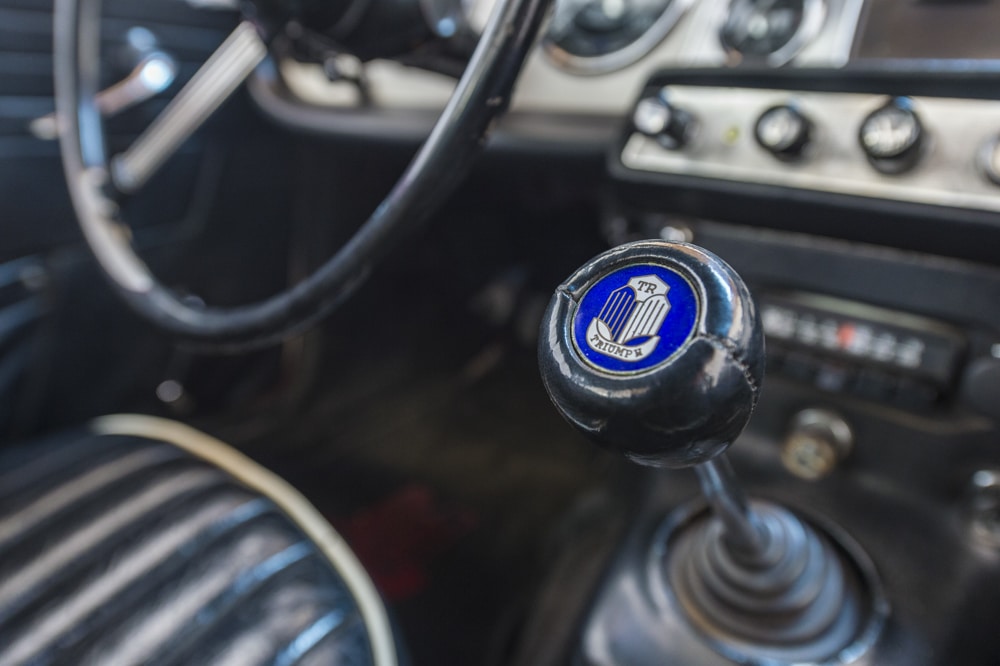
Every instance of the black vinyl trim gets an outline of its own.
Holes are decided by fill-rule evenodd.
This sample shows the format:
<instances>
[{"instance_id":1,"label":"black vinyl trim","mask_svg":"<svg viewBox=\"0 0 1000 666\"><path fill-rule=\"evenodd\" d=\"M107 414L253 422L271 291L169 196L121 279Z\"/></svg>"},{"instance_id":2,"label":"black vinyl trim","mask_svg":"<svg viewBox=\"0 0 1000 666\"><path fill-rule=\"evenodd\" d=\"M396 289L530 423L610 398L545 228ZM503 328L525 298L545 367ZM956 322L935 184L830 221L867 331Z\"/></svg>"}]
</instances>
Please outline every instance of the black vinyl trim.
<instances>
[{"instance_id":1,"label":"black vinyl trim","mask_svg":"<svg viewBox=\"0 0 1000 666\"><path fill-rule=\"evenodd\" d=\"M319 618L306 628L278 653L273 662L273 666L293 666L299 663L304 659L319 645L325 640L341 630L346 624L348 616L344 609L336 609Z\"/></svg>"},{"instance_id":2,"label":"black vinyl trim","mask_svg":"<svg viewBox=\"0 0 1000 666\"><path fill-rule=\"evenodd\" d=\"M162 562L143 576L139 582L129 587L114 598L113 603L106 605L83 632L69 636L58 647L64 652L64 658L53 663L73 666L74 654L84 653L87 649L95 645L116 626L120 626L143 602L156 597L158 593L167 587L190 565L200 559L207 558L225 549L247 533L248 529L268 518L277 515L277 507L267 498L254 498L234 509L225 517L212 525L183 546L174 557Z\"/></svg>"},{"instance_id":3,"label":"black vinyl trim","mask_svg":"<svg viewBox=\"0 0 1000 666\"><path fill-rule=\"evenodd\" d=\"M372 642L357 601L336 564L266 492L254 490L205 460L167 442L145 438L76 431L0 452L3 480L17 480L21 468L33 471L21 494L2 488L12 502L0 502L0 517L13 520L44 508L44 515L8 541L0 559L0 663L60 664L137 662L167 664L204 663L223 654L241 660L250 654L291 664L314 661L366 665L373 663ZM124 461L129 473L102 475L101 465L113 471L116 461ZM33 506L32 499L55 496L59 501ZM129 464L149 452L154 464ZM108 481L98 489L90 487L94 480Z\"/></svg>"},{"instance_id":4,"label":"black vinyl trim","mask_svg":"<svg viewBox=\"0 0 1000 666\"><path fill-rule=\"evenodd\" d=\"M314 552L306 541L297 543L274 555L244 573L226 590L204 607L201 624L188 633L177 645L173 653L160 660L153 660L149 666L169 666L195 663L202 643L215 632L221 630L226 621L242 608L250 604L256 597L266 594L269 588L281 581L282 576L288 576L314 556Z\"/></svg>"},{"instance_id":5,"label":"black vinyl trim","mask_svg":"<svg viewBox=\"0 0 1000 666\"><path fill-rule=\"evenodd\" d=\"M86 581L85 571L94 571L104 566L110 555L126 544L138 538L136 527L141 524L147 529L155 531L155 525L150 525L148 515L137 515L102 540L99 547L86 550L44 580L26 590L19 596L0 606L0 625L4 626L7 639L11 640L13 628L21 627L30 623L33 614L46 611L49 605L67 596L68 589ZM180 512L200 506L209 497L216 494L230 483L222 476L211 485L194 488L174 496L155 508L161 520L169 513ZM42 543L42 547L58 547L58 543L50 543L50 532L31 540ZM61 532L74 523L76 516L68 516L64 524L49 528ZM24 563L13 563L18 568ZM39 552L37 544L33 552Z\"/></svg>"},{"instance_id":6,"label":"black vinyl trim","mask_svg":"<svg viewBox=\"0 0 1000 666\"><path fill-rule=\"evenodd\" d=\"M35 504L49 496L44 494L31 497L30 501L11 513L9 517L15 529L6 537L0 536L0 555L15 541L23 543L34 534L62 516L78 510L80 506L97 494L108 490L106 486L94 486L74 497L67 498L63 504L47 511L36 508ZM80 482L88 476L104 470L106 475L113 478L106 479L105 483L116 484L127 484L130 479L148 474L157 468L177 461L180 457L179 452L168 447L153 446L138 448L134 451L101 464L88 468L73 478L69 483Z\"/></svg>"},{"instance_id":7,"label":"black vinyl trim","mask_svg":"<svg viewBox=\"0 0 1000 666\"><path fill-rule=\"evenodd\" d=\"M775 69L717 68L664 69L655 73L644 87L646 92L669 85L713 87L730 87L844 93L862 93L886 95L908 95L992 100L1000 98L1000 63L989 61L970 63L966 61L882 61L860 62L840 69L818 68L785 68Z\"/></svg>"},{"instance_id":8,"label":"black vinyl trim","mask_svg":"<svg viewBox=\"0 0 1000 666\"><path fill-rule=\"evenodd\" d=\"M64 445L67 435L73 439L84 435L82 431L59 434L4 453L6 471L0 474L0 505L6 509L10 506L11 498L24 499L25 494L31 492L39 494L43 488L62 484L59 475L77 473L82 465L94 465L113 457L122 449L136 446L138 442L135 438L117 437L106 437L95 441L92 445L76 447Z\"/></svg>"}]
</instances>

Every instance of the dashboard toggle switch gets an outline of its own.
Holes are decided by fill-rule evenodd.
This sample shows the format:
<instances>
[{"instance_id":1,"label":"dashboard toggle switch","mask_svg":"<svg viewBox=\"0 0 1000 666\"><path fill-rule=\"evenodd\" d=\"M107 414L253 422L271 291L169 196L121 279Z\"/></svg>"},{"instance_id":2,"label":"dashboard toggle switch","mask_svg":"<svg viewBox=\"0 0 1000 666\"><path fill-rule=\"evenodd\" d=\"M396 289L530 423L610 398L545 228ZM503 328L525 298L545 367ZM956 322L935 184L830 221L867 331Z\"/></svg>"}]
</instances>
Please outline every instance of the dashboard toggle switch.
<instances>
[{"instance_id":1,"label":"dashboard toggle switch","mask_svg":"<svg viewBox=\"0 0 1000 666\"><path fill-rule=\"evenodd\" d=\"M810 141L813 126L811 121L793 105L778 105L763 112L756 123L754 133L758 144L778 159L790 161L800 159Z\"/></svg>"},{"instance_id":2,"label":"dashboard toggle switch","mask_svg":"<svg viewBox=\"0 0 1000 666\"><path fill-rule=\"evenodd\" d=\"M925 136L923 126L913 107L912 99L904 97L895 97L883 106L870 113L861 124L859 131L859 142L863 151L874 168L883 173L893 175L905 172L913 168L919 161Z\"/></svg>"},{"instance_id":3,"label":"dashboard toggle switch","mask_svg":"<svg viewBox=\"0 0 1000 666\"><path fill-rule=\"evenodd\" d=\"M666 149L673 150L681 149L690 142L697 125L696 117L691 113L670 103L664 90L658 93L644 97L638 102L633 113L632 122L636 130L655 139Z\"/></svg>"}]
</instances>

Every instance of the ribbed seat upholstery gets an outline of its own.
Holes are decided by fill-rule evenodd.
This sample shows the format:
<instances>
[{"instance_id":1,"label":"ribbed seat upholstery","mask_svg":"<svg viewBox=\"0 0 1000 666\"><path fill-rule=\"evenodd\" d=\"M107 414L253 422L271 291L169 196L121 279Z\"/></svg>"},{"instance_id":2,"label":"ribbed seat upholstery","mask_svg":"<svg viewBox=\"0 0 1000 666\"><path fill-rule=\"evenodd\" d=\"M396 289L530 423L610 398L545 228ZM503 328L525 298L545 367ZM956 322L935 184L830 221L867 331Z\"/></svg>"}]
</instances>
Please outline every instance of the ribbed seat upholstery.
<instances>
[{"instance_id":1,"label":"ribbed seat upholstery","mask_svg":"<svg viewBox=\"0 0 1000 666\"><path fill-rule=\"evenodd\" d=\"M143 437L78 431L0 452L0 664L228 664L239 665L346 664L362 666L375 663L371 638L355 595L334 561L273 498L240 482L227 471L165 441Z\"/></svg>"}]
</instances>

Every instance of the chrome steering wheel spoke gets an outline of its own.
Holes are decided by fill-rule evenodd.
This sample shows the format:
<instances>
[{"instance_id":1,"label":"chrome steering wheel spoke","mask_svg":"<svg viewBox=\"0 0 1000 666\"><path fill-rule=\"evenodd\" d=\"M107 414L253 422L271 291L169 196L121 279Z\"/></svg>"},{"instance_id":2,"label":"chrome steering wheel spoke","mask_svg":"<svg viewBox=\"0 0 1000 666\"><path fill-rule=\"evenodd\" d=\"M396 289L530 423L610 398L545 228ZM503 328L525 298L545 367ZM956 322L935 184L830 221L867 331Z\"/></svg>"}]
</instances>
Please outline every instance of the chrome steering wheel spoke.
<instances>
[{"instance_id":1,"label":"chrome steering wheel spoke","mask_svg":"<svg viewBox=\"0 0 1000 666\"><path fill-rule=\"evenodd\" d=\"M111 177L116 188L125 193L132 193L141 188L199 127L238 89L241 84L266 57L267 47L254 26L249 21L243 21L236 28L138 138L123 152L111 159Z\"/></svg>"}]
</instances>

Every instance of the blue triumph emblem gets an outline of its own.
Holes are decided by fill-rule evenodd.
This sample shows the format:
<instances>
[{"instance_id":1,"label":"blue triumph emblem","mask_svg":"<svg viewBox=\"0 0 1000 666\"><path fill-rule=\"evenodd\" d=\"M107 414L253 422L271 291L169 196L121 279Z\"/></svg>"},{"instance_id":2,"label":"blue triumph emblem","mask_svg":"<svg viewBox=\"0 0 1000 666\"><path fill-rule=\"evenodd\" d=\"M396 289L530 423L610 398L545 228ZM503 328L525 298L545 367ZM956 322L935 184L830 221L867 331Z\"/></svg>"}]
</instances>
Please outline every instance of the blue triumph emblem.
<instances>
[{"instance_id":1,"label":"blue triumph emblem","mask_svg":"<svg viewBox=\"0 0 1000 666\"><path fill-rule=\"evenodd\" d=\"M679 274L663 266L648 264L639 264L625 267L606 275L589 288L581 300L573 324L573 336L576 347L589 363L599 369L613 373L633 373L651 369L667 361L692 336L697 318L698 301L692 286Z\"/></svg>"}]
</instances>

